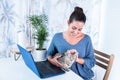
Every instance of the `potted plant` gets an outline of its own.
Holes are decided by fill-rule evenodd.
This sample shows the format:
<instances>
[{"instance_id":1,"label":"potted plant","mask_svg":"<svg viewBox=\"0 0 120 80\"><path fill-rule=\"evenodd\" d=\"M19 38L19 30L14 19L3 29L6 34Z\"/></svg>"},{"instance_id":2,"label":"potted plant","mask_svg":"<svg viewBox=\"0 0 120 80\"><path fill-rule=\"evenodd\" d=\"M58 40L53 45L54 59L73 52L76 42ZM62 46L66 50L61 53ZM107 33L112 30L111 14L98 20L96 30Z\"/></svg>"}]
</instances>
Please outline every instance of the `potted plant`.
<instances>
[{"instance_id":1,"label":"potted plant","mask_svg":"<svg viewBox=\"0 0 120 80\"><path fill-rule=\"evenodd\" d=\"M48 19L46 15L44 14L40 15L33 15L29 17L29 20L32 25L32 27L35 31L33 34L34 39L36 39L36 43L38 47L37 46L36 50L34 54L36 54L34 56L36 61L41 61L45 60L45 55L46 49L44 48L43 47L45 41L48 34L47 29L47 25L46 25L48 21Z\"/></svg>"}]
</instances>

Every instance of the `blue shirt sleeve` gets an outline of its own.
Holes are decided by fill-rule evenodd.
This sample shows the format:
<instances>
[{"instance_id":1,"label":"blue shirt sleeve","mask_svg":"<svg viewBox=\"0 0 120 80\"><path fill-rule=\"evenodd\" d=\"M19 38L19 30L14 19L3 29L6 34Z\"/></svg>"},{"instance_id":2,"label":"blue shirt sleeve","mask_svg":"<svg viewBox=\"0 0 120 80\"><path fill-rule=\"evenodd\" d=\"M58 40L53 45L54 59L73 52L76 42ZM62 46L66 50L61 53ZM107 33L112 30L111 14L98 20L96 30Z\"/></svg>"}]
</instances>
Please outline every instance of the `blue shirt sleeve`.
<instances>
[{"instance_id":1,"label":"blue shirt sleeve","mask_svg":"<svg viewBox=\"0 0 120 80\"><path fill-rule=\"evenodd\" d=\"M55 40L55 34L54 36L49 47L47 51L47 57L50 56L54 55L56 53Z\"/></svg>"},{"instance_id":2,"label":"blue shirt sleeve","mask_svg":"<svg viewBox=\"0 0 120 80\"><path fill-rule=\"evenodd\" d=\"M91 69L96 63L96 61L94 55L94 51L91 40L89 37L89 41L87 47L86 53L86 57L84 58L85 62L84 63L84 67L88 67L86 68Z\"/></svg>"}]
</instances>

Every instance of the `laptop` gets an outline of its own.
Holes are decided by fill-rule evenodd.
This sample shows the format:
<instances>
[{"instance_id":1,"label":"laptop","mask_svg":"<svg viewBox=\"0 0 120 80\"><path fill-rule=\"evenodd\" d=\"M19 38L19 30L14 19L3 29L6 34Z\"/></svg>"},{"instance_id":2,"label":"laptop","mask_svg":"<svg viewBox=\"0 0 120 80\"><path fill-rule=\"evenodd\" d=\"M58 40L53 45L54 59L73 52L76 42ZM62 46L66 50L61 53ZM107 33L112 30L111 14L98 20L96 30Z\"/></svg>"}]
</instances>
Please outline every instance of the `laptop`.
<instances>
[{"instance_id":1,"label":"laptop","mask_svg":"<svg viewBox=\"0 0 120 80\"><path fill-rule=\"evenodd\" d=\"M59 67L57 67L51 64L48 60L39 62L35 62L31 54L32 53L30 53L22 47L19 45L17 45L22 56L25 63L27 67L33 71L38 77L42 78L46 78L59 75L62 74L63 74L66 72L63 70Z\"/></svg>"}]
</instances>

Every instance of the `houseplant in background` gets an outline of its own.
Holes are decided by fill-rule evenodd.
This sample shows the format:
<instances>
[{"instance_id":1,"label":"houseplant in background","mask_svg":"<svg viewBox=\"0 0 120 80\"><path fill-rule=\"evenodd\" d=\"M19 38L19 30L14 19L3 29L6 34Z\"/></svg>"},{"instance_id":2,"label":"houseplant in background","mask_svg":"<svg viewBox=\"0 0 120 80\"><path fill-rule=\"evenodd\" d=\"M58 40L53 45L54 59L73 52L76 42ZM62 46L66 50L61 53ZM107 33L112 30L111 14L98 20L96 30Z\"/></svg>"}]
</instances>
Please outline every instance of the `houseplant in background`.
<instances>
[{"instance_id":1,"label":"houseplant in background","mask_svg":"<svg viewBox=\"0 0 120 80\"><path fill-rule=\"evenodd\" d=\"M40 14L42 15L33 15L29 16L29 20L32 25L33 30L34 28L33 38L36 40L37 48L36 47L34 54L33 52L33 56L35 60L36 61L42 61L46 60L45 56L46 50L47 49L43 48L44 43L46 40L48 34L47 27L48 18L47 17L45 14Z\"/></svg>"}]
</instances>

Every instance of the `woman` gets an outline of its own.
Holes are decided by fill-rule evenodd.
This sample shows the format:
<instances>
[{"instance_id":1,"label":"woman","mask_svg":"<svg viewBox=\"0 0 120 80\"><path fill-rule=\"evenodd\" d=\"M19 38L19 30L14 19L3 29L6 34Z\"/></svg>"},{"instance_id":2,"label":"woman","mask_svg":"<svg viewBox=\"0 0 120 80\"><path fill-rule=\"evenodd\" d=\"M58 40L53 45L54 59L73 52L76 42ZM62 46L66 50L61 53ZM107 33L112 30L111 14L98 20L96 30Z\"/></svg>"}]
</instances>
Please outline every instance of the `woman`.
<instances>
[{"instance_id":1,"label":"woman","mask_svg":"<svg viewBox=\"0 0 120 80\"><path fill-rule=\"evenodd\" d=\"M92 44L90 37L86 34L82 33L81 30L82 30L84 25L85 25L86 19L86 17L84 13L83 14L83 9L79 7L75 7L75 9L71 15L70 16L70 17L68 21L68 30L64 32L55 34L53 38L50 46L47 52L47 57L48 59L52 64L57 66L60 67L63 65L61 64L56 60L62 56L59 56L53 57L56 53L60 53L63 54L68 50L69 50L74 53L78 53L78 57L71 67L72 72L73 71L80 76L85 80L90 80L94 75L93 71L91 69L95 64L96 62L94 56L94 52Z\"/></svg>"}]
</instances>

